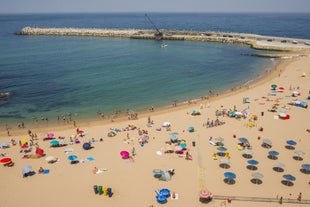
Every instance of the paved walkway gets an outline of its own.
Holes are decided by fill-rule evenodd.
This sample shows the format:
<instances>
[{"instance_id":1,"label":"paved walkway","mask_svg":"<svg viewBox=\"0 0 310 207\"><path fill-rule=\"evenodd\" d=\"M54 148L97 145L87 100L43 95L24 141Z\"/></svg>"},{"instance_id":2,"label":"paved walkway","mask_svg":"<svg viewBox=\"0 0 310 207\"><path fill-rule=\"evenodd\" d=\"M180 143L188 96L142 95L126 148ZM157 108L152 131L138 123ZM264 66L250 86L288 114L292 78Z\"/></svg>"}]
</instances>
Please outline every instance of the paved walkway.
<instances>
[{"instance_id":1,"label":"paved walkway","mask_svg":"<svg viewBox=\"0 0 310 207\"><path fill-rule=\"evenodd\" d=\"M229 196L213 195L213 199L218 200L227 200L229 197L233 202L233 200L242 201L260 202L275 202L279 203L279 199L275 198L269 198L259 197L255 197L237 196ZM284 199L283 198L282 203L286 203L303 204L310 204L310 200L303 200L299 201L296 199Z\"/></svg>"}]
</instances>

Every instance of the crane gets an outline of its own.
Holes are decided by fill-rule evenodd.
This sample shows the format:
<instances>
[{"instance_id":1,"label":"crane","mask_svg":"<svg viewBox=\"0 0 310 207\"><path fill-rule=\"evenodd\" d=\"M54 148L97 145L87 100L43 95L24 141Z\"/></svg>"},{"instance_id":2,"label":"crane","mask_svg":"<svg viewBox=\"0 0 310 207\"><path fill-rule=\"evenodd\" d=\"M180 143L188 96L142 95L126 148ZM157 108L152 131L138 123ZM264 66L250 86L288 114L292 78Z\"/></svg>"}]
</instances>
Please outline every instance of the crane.
<instances>
[{"instance_id":1,"label":"crane","mask_svg":"<svg viewBox=\"0 0 310 207\"><path fill-rule=\"evenodd\" d=\"M145 15L151 24L152 24L156 31L156 33L154 34L157 39L162 39L163 38L163 34L156 26L152 21L146 13Z\"/></svg>"}]
</instances>

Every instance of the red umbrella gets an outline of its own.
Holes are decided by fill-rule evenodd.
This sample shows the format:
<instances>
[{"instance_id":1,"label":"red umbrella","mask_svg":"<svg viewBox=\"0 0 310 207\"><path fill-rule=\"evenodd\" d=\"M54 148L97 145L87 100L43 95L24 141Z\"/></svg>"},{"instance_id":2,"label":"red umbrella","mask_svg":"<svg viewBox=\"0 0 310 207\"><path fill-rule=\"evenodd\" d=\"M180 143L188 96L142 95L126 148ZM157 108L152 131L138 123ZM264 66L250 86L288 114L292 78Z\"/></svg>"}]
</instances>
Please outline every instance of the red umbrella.
<instances>
[{"instance_id":1,"label":"red umbrella","mask_svg":"<svg viewBox=\"0 0 310 207\"><path fill-rule=\"evenodd\" d=\"M36 154L39 155L43 155L44 154L44 150L40 148L36 149Z\"/></svg>"},{"instance_id":2,"label":"red umbrella","mask_svg":"<svg viewBox=\"0 0 310 207\"><path fill-rule=\"evenodd\" d=\"M0 162L3 163L7 163L11 162L11 158L7 157L5 157L1 159Z\"/></svg>"}]
</instances>

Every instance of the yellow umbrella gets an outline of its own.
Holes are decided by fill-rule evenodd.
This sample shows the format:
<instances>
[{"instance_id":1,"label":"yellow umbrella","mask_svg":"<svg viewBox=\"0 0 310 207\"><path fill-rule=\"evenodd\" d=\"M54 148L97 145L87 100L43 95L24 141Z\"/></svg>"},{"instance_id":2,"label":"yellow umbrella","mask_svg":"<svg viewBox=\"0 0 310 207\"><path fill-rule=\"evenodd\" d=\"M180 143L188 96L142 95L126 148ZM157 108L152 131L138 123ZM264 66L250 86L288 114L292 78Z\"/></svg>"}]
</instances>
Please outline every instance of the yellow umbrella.
<instances>
[{"instance_id":1,"label":"yellow umbrella","mask_svg":"<svg viewBox=\"0 0 310 207\"><path fill-rule=\"evenodd\" d=\"M21 145L25 145L24 144L29 142L29 139L25 138L21 140Z\"/></svg>"}]
</instances>

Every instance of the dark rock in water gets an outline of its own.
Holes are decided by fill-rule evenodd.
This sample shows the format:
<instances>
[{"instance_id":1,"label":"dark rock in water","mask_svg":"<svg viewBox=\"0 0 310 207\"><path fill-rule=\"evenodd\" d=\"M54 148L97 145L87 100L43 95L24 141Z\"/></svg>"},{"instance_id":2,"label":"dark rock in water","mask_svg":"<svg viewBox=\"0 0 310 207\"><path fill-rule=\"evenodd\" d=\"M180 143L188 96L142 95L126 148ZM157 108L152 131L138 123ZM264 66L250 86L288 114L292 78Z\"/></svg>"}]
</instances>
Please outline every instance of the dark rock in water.
<instances>
[{"instance_id":1,"label":"dark rock in water","mask_svg":"<svg viewBox=\"0 0 310 207\"><path fill-rule=\"evenodd\" d=\"M9 98L10 94L10 92L0 92L0 101L3 100L7 100L5 99Z\"/></svg>"}]
</instances>

